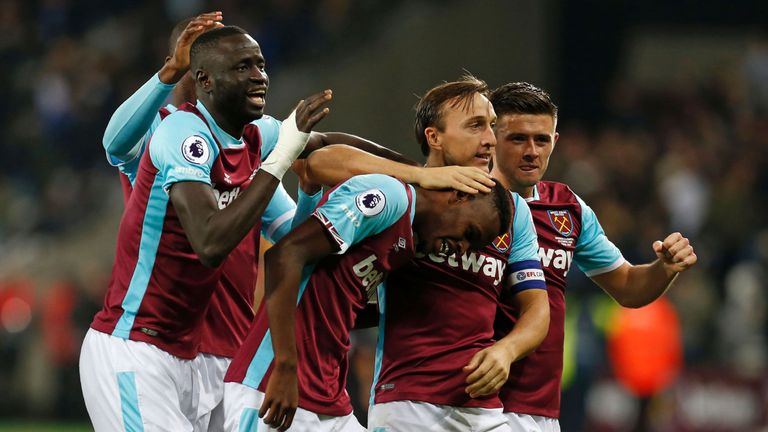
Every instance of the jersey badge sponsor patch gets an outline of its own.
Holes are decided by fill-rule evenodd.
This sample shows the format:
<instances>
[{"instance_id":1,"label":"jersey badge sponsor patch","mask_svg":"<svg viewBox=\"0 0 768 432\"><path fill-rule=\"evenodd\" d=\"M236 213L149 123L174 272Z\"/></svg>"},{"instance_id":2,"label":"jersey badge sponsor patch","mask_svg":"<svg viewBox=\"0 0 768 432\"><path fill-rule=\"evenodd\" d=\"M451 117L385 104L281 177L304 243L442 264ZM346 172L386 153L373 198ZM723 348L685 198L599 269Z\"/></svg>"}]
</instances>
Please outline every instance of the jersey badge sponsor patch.
<instances>
[{"instance_id":1,"label":"jersey badge sponsor patch","mask_svg":"<svg viewBox=\"0 0 768 432\"><path fill-rule=\"evenodd\" d=\"M195 164L204 164L208 161L210 154L210 150L208 145L204 138L196 135L193 135L184 140L181 148L184 158L188 161Z\"/></svg>"},{"instance_id":2,"label":"jersey badge sponsor patch","mask_svg":"<svg viewBox=\"0 0 768 432\"><path fill-rule=\"evenodd\" d=\"M497 238L493 240L492 244L496 250L502 253L506 252L510 247L510 237L509 233L505 233L504 235L496 237Z\"/></svg>"},{"instance_id":3,"label":"jersey badge sponsor patch","mask_svg":"<svg viewBox=\"0 0 768 432\"><path fill-rule=\"evenodd\" d=\"M382 212L387 201L384 194L380 189L371 189L357 195L355 201L358 208L365 216L374 216Z\"/></svg>"},{"instance_id":4,"label":"jersey badge sponsor patch","mask_svg":"<svg viewBox=\"0 0 768 432\"><path fill-rule=\"evenodd\" d=\"M568 210L548 210L547 212L550 221L555 230L565 237L569 237L573 231L573 223L572 218Z\"/></svg>"}]
</instances>

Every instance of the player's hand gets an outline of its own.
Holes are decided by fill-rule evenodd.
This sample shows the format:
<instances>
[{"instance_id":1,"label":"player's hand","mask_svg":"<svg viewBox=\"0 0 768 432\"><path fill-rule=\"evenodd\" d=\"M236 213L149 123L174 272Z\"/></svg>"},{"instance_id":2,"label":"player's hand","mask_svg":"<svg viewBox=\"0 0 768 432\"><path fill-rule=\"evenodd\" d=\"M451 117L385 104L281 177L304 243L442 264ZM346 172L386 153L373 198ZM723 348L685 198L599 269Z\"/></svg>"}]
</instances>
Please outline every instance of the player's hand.
<instances>
[{"instance_id":1,"label":"player's hand","mask_svg":"<svg viewBox=\"0 0 768 432\"><path fill-rule=\"evenodd\" d=\"M317 93L299 102L295 110L295 119L298 130L302 132L309 133L331 110L325 106L332 98L332 91L328 89Z\"/></svg>"},{"instance_id":2,"label":"player's hand","mask_svg":"<svg viewBox=\"0 0 768 432\"><path fill-rule=\"evenodd\" d=\"M469 384L464 391L474 398L498 392L508 379L511 362L515 360L508 350L497 343L476 353L467 365L462 369L466 373L470 373L465 382Z\"/></svg>"},{"instance_id":3,"label":"player's hand","mask_svg":"<svg viewBox=\"0 0 768 432\"><path fill-rule=\"evenodd\" d=\"M259 411L259 417L262 418L265 424L280 431L285 431L291 426L298 404L298 387L296 371L296 367L282 367L275 365L267 386L265 398Z\"/></svg>"},{"instance_id":4,"label":"player's hand","mask_svg":"<svg viewBox=\"0 0 768 432\"><path fill-rule=\"evenodd\" d=\"M452 188L459 191L471 194L475 194L479 192L486 193L490 192L495 183L488 172L476 167L452 166L446 166L444 167L435 167L421 168L416 183L423 188L435 190Z\"/></svg>"},{"instance_id":5,"label":"player's hand","mask_svg":"<svg viewBox=\"0 0 768 432\"><path fill-rule=\"evenodd\" d=\"M659 259L664 266L668 273L672 274L682 272L693 266L697 261L697 257L692 246L690 244L688 238L683 237L678 231L669 235L662 241L657 241L653 243L653 249Z\"/></svg>"},{"instance_id":6,"label":"player's hand","mask_svg":"<svg viewBox=\"0 0 768 432\"><path fill-rule=\"evenodd\" d=\"M175 83L188 71L190 64L190 49L192 44L200 35L206 31L214 28L224 26L221 22L223 18L221 11L200 14L191 20L179 36L176 42L173 56L167 62L166 66L175 72Z\"/></svg>"},{"instance_id":7,"label":"player's hand","mask_svg":"<svg viewBox=\"0 0 768 432\"><path fill-rule=\"evenodd\" d=\"M308 174L307 164L306 159L296 159L291 166L291 170L296 174L299 180L299 185L304 193L311 196L314 195L321 190L322 186L319 184L313 182Z\"/></svg>"}]
</instances>

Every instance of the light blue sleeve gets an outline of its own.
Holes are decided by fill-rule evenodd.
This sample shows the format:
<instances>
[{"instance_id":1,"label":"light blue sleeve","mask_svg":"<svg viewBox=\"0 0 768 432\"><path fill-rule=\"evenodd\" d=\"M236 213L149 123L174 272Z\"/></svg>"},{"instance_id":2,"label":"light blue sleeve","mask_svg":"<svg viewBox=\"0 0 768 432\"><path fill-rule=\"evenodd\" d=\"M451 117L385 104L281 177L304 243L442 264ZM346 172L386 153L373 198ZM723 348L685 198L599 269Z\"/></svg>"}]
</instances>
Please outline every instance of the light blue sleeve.
<instances>
[{"instance_id":1,"label":"light blue sleeve","mask_svg":"<svg viewBox=\"0 0 768 432\"><path fill-rule=\"evenodd\" d=\"M371 174L354 177L341 184L328 195L328 200L313 213L325 227L339 246L338 254L342 254L351 246L358 243L366 238L380 233L400 219L408 208L408 199L405 187L402 183L391 177L379 174Z\"/></svg>"},{"instance_id":2,"label":"light blue sleeve","mask_svg":"<svg viewBox=\"0 0 768 432\"><path fill-rule=\"evenodd\" d=\"M166 84L161 82L156 74L116 109L110 120L104 133L103 146L111 164L116 166L137 159L144 147L152 131L160 121L158 110L162 107L164 102L175 86L175 84Z\"/></svg>"},{"instance_id":3,"label":"light blue sleeve","mask_svg":"<svg viewBox=\"0 0 768 432\"><path fill-rule=\"evenodd\" d=\"M299 186L298 191L298 199L296 211L291 227L295 227L304 222L313 212L319 203L323 195L322 189L313 195L307 195Z\"/></svg>"},{"instance_id":4,"label":"light blue sleeve","mask_svg":"<svg viewBox=\"0 0 768 432\"><path fill-rule=\"evenodd\" d=\"M279 129L282 122L264 114L260 119L254 121L251 123L258 126L262 141L261 146L261 153L260 153L262 161L274 150L279 136Z\"/></svg>"},{"instance_id":5,"label":"light blue sleeve","mask_svg":"<svg viewBox=\"0 0 768 432\"><path fill-rule=\"evenodd\" d=\"M261 223L261 235L273 243L277 242L290 231L296 211L296 204L283 187L281 182L277 187L274 194L262 216Z\"/></svg>"},{"instance_id":6,"label":"light blue sleeve","mask_svg":"<svg viewBox=\"0 0 768 432\"><path fill-rule=\"evenodd\" d=\"M517 193L513 193L512 197L515 209L513 221L513 237L507 267L507 285L516 292L532 289L546 289L546 285L544 275L538 255L538 240L530 209L525 201Z\"/></svg>"},{"instance_id":7,"label":"light blue sleeve","mask_svg":"<svg viewBox=\"0 0 768 432\"><path fill-rule=\"evenodd\" d=\"M534 260L538 261L538 240L530 210L526 202L517 193L513 193L512 197L515 209L513 221L513 233L512 248L508 260L509 263L520 261Z\"/></svg>"},{"instance_id":8,"label":"light blue sleeve","mask_svg":"<svg viewBox=\"0 0 768 432\"><path fill-rule=\"evenodd\" d=\"M211 184L210 175L211 169L219 151L205 123L195 115L187 112L176 112L167 117L159 126L153 136L149 150L151 159L154 165L158 170L158 178L162 183L164 190L168 191L171 185L177 182L194 181Z\"/></svg>"},{"instance_id":9,"label":"light blue sleeve","mask_svg":"<svg viewBox=\"0 0 768 432\"><path fill-rule=\"evenodd\" d=\"M581 206L581 217L582 227L576 245L574 256L574 261L577 265L586 275L590 277L612 271L621 266L625 261L621 252L606 236L594 212L580 197L576 196L578 201Z\"/></svg>"}]
</instances>

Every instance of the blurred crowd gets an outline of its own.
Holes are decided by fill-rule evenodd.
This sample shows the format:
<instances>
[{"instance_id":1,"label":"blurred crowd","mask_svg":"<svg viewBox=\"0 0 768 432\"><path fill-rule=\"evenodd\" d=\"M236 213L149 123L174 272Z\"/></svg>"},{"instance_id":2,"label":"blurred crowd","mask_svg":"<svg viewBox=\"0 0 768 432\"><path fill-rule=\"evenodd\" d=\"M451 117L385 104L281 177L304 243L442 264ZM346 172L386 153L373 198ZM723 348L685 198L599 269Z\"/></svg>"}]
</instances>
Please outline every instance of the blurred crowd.
<instances>
[{"instance_id":1,"label":"blurred crowd","mask_svg":"<svg viewBox=\"0 0 768 432\"><path fill-rule=\"evenodd\" d=\"M177 20L209 8L208 1L164 0L161 15L155 1L46 0L35 2L0 0L0 54L2 86L0 90L0 213L0 394L0 418L18 417L85 418L76 370L80 341L101 300L109 276L114 235L121 208L119 191L114 170L107 165L100 146L102 133L115 107L158 69L167 49L167 32ZM607 233L632 263L653 260L651 243L678 229L694 243L700 264L679 279L669 294L681 326L685 371L714 370L748 380L759 380L765 374L768 355L765 281L768 269L768 43L755 41L739 63L704 81L666 87L645 88L619 77L605 89L605 117L598 123L581 123L577 113L561 112L560 139L546 178L566 182L594 209ZM274 71L297 60L355 43L339 33L371 24L384 2L273 0L265 2L230 0L215 3L229 22L254 31ZM578 430L590 416L587 404L594 383L610 375L602 328L586 306L605 298L589 280L575 270L571 273L569 335L578 334L578 345L568 360L575 373L565 386L563 430ZM359 357L368 361L370 353L361 349Z\"/></svg>"}]
</instances>

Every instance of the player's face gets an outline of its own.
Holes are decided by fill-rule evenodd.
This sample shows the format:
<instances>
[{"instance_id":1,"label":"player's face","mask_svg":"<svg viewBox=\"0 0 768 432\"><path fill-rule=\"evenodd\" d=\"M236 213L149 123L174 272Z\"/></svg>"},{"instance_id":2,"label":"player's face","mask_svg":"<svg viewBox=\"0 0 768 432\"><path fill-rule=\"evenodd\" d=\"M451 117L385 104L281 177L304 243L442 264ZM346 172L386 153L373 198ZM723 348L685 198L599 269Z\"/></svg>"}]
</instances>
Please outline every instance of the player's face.
<instances>
[{"instance_id":1,"label":"player's face","mask_svg":"<svg viewBox=\"0 0 768 432\"><path fill-rule=\"evenodd\" d=\"M455 255L460 256L470 250L477 250L489 244L498 234L500 229L499 224L498 213L488 199L477 199L473 196L464 196L464 198L453 202L445 209L436 211L430 218L430 222L420 227L417 234L419 239L418 248L420 252L446 256Z\"/></svg>"},{"instance_id":2,"label":"player's face","mask_svg":"<svg viewBox=\"0 0 768 432\"><path fill-rule=\"evenodd\" d=\"M443 113L442 119L443 131L435 130L435 138L437 143L442 151L444 165L475 166L487 170L496 145L496 139L493 132L493 125L496 120L496 115L488 98L476 92L470 105L453 107L448 102L442 107Z\"/></svg>"},{"instance_id":3,"label":"player's face","mask_svg":"<svg viewBox=\"0 0 768 432\"><path fill-rule=\"evenodd\" d=\"M266 103L266 94L269 82L265 69L265 61L258 44L254 39L247 35L234 35L223 38L220 42L217 59L211 73L214 103L219 111L228 113L234 118L242 120L244 124L261 117Z\"/></svg>"},{"instance_id":4,"label":"player's face","mask_svg":"<svg viewBox=\"0 0 768 432\"><path fill-rule=\"evenodd\" d=\"M555 131L556 124L552 116L545 114L504 114L498 119L495 129L498 144L496 151L495 165L509 183L513 190L531 187L540 181L546 171L551 153L559 136Z\"/></svg>"}]
</instances>

